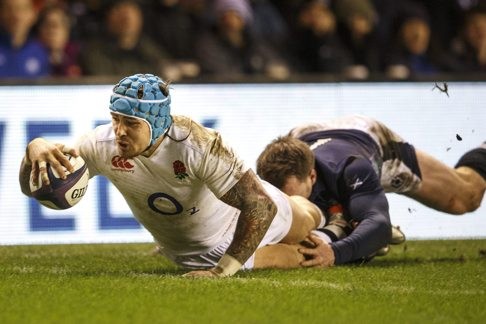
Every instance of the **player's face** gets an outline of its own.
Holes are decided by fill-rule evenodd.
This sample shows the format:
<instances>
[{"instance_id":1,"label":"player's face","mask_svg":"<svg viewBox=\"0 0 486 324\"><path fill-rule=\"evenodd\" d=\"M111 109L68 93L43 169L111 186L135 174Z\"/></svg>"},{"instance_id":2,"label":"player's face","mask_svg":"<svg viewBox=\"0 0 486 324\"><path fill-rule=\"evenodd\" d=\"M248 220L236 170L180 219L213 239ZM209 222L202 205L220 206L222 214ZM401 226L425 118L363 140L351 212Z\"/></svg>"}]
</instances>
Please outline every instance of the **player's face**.
<instances>
[{"instance_id":1,"label":"player's face","mask_svg":"<svg viewBox=\"0 0 486 324\"><path fill-rule=\"evenodd\" d=\"M303 180L299 180L296 176L290 176L286 181L282 190L284 192L288 195L298 195L307 198L309 198L312 191L312 187L313 183L312 177L310 175Z\"/></svg>"},{"instance_id":2,"label":"player's face","mask_svg":"<svg viewBox=\"0 0 486 324\"><path fill-rule=\"evenodd\" d=\"M112 114L112 124L116 138L116 142L119 153L122 157L128 158L132 158L140 154L146 150L150 142L150 128L148 124L142 120L137 118L129 117L113 113Z\"/></svg>"}]
</instances>

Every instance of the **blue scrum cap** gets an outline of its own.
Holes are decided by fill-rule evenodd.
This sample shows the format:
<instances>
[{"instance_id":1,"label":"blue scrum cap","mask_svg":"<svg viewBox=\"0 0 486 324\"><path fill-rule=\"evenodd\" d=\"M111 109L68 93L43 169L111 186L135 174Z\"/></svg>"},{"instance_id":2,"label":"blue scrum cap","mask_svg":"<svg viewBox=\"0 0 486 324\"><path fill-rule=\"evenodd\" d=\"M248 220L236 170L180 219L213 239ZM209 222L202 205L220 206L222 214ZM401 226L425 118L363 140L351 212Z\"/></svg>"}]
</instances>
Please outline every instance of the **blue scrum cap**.
<instances>
[{"instance_id":1,"label":"blue scrum cap","mask_svg":"<svg viewBox=\"0 0 486 324\"><path fill-rule=\"evenodd\" d=\"M165 95L161 90L160 85L165 85L164 81L157 76L150 74L137 74L122 79L114 88L110 99L110 103L109 107L111 111L123 115L142 119L149 124L151 131L151 145L165 132L172 123L172 119L170 115L170 104L171 100L169 94Z\"/></svg>"}]
</instances>

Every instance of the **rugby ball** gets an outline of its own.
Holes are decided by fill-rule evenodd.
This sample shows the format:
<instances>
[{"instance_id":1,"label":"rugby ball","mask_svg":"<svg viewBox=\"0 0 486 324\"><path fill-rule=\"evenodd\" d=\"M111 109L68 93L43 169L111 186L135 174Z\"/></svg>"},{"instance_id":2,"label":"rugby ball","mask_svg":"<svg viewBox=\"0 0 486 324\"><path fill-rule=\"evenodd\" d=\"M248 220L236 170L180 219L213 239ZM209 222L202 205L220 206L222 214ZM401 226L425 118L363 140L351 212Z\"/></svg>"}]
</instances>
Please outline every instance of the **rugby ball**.
<instances>
[{"instance_id":1,"label":"rugby ball","mask_svg":"<svg viewBox=\"0 0 486 324\"><path fill-rule=\"evenodd\" d=\"M86 192L88 186L89 176L89 172L85 161L80 157L74 157L68 154L66 154L74 169L73 173L71 173L64 168L66 174L66 178L64 181L56 171L47 164L46 169L50 181L50 185L44 186L39 176L38 182L34 184L32 178L33 174L31 172L30 181L30 189L33 197L42 205L49 208L58 210L67 209L77 204L82 198Z\"/></svg>"}]
</instances>

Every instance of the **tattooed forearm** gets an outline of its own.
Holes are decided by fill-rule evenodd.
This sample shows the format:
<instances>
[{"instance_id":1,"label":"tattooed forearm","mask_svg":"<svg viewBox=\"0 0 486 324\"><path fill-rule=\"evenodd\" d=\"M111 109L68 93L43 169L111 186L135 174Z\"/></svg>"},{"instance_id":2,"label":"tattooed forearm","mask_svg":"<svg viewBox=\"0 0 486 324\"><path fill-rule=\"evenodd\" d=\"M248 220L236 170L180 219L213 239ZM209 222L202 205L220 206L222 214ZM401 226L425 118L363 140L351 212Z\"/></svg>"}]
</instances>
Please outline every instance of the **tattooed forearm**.
<instances>
[{"instance_id":1,"label":"tattooed forearm","mask_svg":"<svg viewBox=\"0 0 486 324\"><path fill-rule=\"evenodd\" d=\"M237 184L221 198L224 202L241 210L233 241L226 252L243 264L255 251L268 229L277 211L277 208L264 189L253 172L249 169L243 176Z\"/></svg>"}]
</instances>

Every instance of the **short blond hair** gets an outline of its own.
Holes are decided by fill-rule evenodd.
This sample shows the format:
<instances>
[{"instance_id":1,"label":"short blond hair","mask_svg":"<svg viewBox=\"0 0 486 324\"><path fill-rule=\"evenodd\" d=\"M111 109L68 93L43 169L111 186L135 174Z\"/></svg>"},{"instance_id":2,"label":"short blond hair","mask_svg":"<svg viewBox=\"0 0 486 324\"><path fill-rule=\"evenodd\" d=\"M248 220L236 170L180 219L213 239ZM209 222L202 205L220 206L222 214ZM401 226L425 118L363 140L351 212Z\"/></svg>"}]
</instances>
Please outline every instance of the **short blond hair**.
<instances>
[{"instance_id":1,"label":"short blond hair","mask_svg":"<svg viewBox=\"0 0 486 324\"><path fill-rule=\"evenodd\" d=\"M314 154L306 143L296 138L289 136L282 136L277 138L268 144L257 160L256 172L264 180L269 182L281 190L289 177L294 176L299 180L303 180L308 176L315 165L315 161Z\"/></svg>"}]
</instances>

